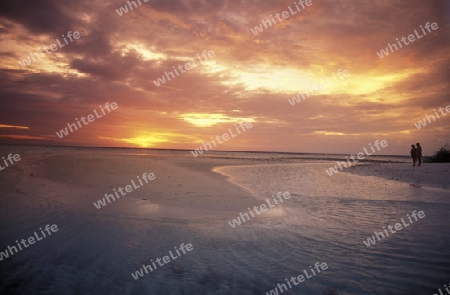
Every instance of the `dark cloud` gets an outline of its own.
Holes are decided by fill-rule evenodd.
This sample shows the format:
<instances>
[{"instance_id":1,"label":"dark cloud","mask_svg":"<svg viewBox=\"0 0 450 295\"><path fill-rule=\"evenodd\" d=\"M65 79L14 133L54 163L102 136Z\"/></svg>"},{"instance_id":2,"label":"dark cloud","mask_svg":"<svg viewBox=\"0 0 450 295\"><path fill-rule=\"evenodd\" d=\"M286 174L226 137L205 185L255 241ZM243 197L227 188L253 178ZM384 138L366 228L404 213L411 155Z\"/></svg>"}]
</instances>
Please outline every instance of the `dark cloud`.
<instances>
[{"instance_id":1,"label":"dark cloud","mask_svg":"<svg viewBox=\"0 0 450 295\"><path fill-rule=\"evenodd\" d=\"M27 1L25 0L4 0L0 2L0 16L9 19L26 26L28 30L34 33L55 33L56 30L63 28L70 28L78 23L77 19L68 13L63 12L62 5L66 4L60 1L50 0Z\"/></svg>"}]
</instances>

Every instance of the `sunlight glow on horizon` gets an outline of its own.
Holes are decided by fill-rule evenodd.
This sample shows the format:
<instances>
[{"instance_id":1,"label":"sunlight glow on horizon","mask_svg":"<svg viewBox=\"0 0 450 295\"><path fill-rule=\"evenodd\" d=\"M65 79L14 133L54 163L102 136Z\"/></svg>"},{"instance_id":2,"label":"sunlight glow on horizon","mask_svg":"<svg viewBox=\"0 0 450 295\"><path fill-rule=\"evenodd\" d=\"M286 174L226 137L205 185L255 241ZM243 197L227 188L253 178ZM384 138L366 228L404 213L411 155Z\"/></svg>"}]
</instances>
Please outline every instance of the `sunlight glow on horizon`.
<instances>
[{"instance_id":1,"label":"sunlight glow on horizon","mask_svg":"<svg viewBox=\"0 0 450 295\"><path fill-rule=\"evenodd\" d=\"M100 137L101 139L105 139L117 141L120 141L133 144L142 147L150 147L155 145L155 144L167 142L169 141L169 138L159 134L152 134L150 135L145 135L129 138L116 138L104 137Z\"/></svg>"}]
</instances>

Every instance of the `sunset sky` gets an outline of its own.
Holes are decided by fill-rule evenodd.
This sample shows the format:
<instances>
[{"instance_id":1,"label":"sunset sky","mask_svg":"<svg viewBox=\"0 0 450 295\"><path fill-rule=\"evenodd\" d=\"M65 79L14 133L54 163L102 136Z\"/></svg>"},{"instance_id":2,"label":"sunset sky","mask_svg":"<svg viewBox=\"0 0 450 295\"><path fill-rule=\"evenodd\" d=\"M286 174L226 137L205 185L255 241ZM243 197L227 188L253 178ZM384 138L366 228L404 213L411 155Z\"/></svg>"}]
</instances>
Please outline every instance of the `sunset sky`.
<instances>
[{"instance_id":1,"label":"sunset sky","mask_svg":"<svg viewBox=\"0 0 450 295\"><path fill-rule=\"evenodd\" d=\"M294 1L240 0L150 0L120 16L116 11L128 1L81 0L73 1L47 0L1 0L0 8L0 143L192 149L242 122L252 122L254 128L218 146L216 150L235 150L340 153L358 153L376 140L387 140L389 145L381 154L407 154L412 143L421 142L426 156L431 154L450 140L450 113L418 130L414 124L439 108L450 105L450 1L424 0L375 1L369 0L312 0L312 5L255 35L250 30L276 14L295 7ZM55 134L77 118L87 117L107 102L117 102L117 109L61 139ZM179 65L183 65L204 51L214 51L214 57L158 87L152 82ZM436 22L439 28L383 58L376 54L389 44L420 30L428 22ZM287 100L312 86L331 78L340 70L347 70L351 74L293 106ZM70 31L78 31L81 37L50 53L22 68L19 62L59 40Z\"/></svg>"}]
</instances>

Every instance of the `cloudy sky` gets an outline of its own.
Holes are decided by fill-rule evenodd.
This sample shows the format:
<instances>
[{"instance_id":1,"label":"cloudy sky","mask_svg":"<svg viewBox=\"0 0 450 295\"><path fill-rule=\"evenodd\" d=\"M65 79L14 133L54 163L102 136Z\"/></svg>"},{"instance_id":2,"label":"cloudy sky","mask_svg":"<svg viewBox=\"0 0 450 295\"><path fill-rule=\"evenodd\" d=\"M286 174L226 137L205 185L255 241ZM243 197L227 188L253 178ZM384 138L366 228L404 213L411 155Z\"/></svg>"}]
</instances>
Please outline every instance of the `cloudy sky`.
<instances>
[{"instance_id":1,"label":"cloudy sky","mask_svg":"<svg viewBox=\"0 0 450 295\"><path fill-rule=\"evenodd\" d=\"M253 128L221 145L216 149L301 152L358 153L376 140L387 139L389 146L383 150L383 154L407 154L412 143L422 142L425 154L430 154L450 140L450 114L417 130L414 124L439 108L450 105L450 46L449 41L450 1L441 0L379 0L313 0L311 5L297 11L293 1L247 0L150 0L130 10L126 1L82 0L70 1L48 0L1 0L0 8L0 143L167 148L193 149L217 135L221 135L241 121L252 122ZM116 102L119 108L61 139L55 134L77 118L99 112L106 102ZM403 36L414 34L414 29L424 36L381 58L376 53ZM196 57L198 66L158 86L152 81ZM327 80L334 81L293 106L287 101L302 91ZM277 23L255 35L251 30L272 15ZM205 51L214 51L214 56L200 64L196 56ZM421 29L428 22L436 22L439 28L424 35ZM64 42L63 37L70 31L78 31L82 37ZM41 56L23 67L19 63L37 51ZM343 79L331 80L339 70L347 70L351 74ZM64 47L43 51L44 47L56 43L57 37ZM280 21L274 16L287 10L287 18ZM122 6L127 6L127 12L116 13Z\"/></svg>"}]
</instances>

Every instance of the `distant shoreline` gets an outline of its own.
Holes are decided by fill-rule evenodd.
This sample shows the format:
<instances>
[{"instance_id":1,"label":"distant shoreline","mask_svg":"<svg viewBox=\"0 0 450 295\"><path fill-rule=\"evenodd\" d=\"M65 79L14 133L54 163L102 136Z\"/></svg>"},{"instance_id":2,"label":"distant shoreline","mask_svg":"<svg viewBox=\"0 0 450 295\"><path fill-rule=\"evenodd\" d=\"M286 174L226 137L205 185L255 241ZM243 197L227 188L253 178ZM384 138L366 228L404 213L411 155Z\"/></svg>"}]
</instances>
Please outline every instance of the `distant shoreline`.
<instances>
[{"instance_id":1,"label":"distant shoreline","mask_svg":"<svg viewBox=\"0 0 450 295\"><path fill-rule=\"evenodd\" d=\"M0 147L2 145L8 146L41 147L70 148L99 149L115 149L138 150L161 151L172 151L189 152L193 149L176 149L154 148L130 147L115 147L93 146L82 146L60 145L31 144L0 143ZM271 151L247 151L225 150L211 150L210 153L249 153L272 154L279 154L302 155L314 155L343 156L348 155L348 153L341 153L343 154L335 153L324 153L302 152L293 152ZM408 159L411 157L408 155L395 155L379 154L378 157L398 157ZM424 156L426 158L430 156ZM372 157L376 157L375 155Z\"/></svg>"}]
</instances>

